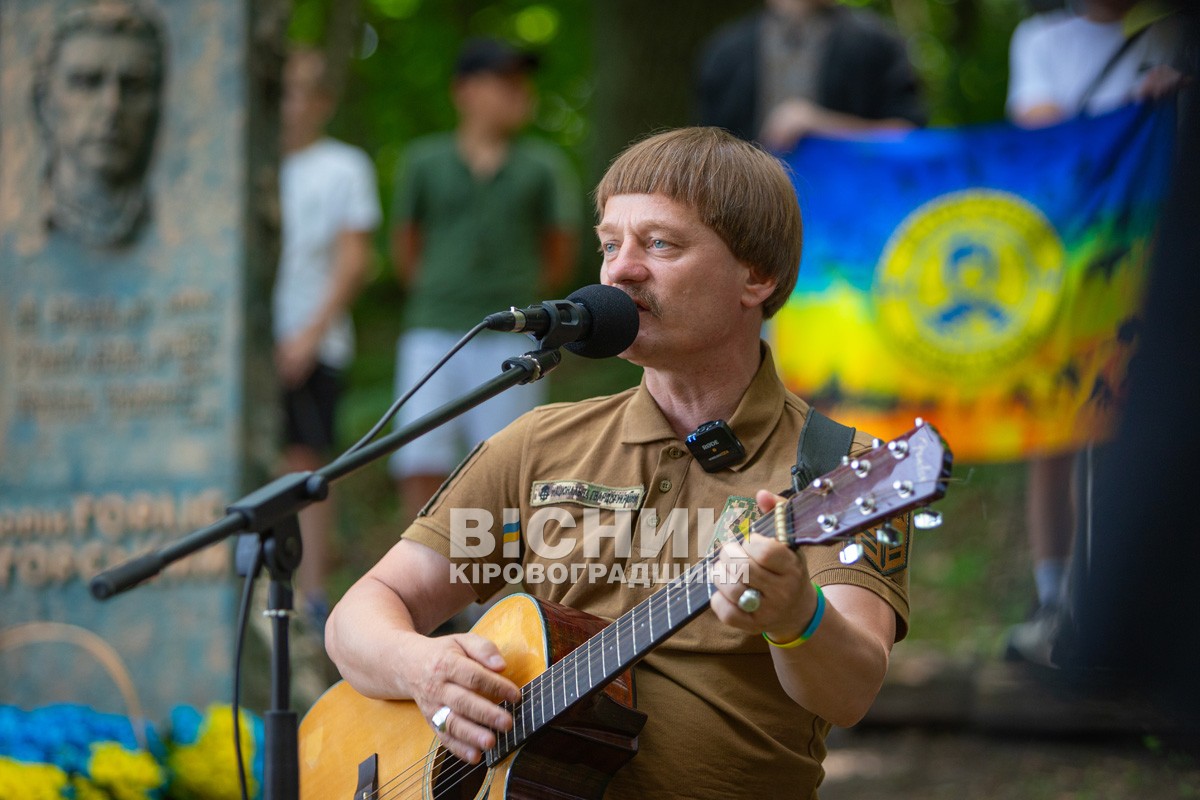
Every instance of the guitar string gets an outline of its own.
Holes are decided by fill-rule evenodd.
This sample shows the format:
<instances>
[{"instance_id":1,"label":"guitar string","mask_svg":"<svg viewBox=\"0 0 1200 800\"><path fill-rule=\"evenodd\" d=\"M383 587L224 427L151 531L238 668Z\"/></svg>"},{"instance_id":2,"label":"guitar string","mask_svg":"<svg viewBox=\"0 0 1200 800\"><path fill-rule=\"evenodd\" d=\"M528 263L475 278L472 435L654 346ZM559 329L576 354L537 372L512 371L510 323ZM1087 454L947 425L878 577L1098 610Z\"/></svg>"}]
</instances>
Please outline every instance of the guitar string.
<instances>
[{"instance_id":1,"label":"guitar string","mask_svg":"<svg viewBox=\"0 0 1200 800\"><path fill-rule=\"evenodd\" d=\"M474 769L489 769L488 765L484 762L473 764L463 761L440 744L436 749L389 780L373 793L363 796L364 800L390 800L411 789L421 791L424 778L424 769L410 776L399 785L389 788L386 793L381 793L388 787L406 773L410 773L415 769L428 766L431 772L442 767L449 761L457 762L451 772L444 776L440 775L437 790L433 796L437 797L452 789L465 778ZM445 778L455 778L449 784L445 783Z\"/></svg>"},{"instance_id":2,"label":"guitar string","mask_svg":"<svg viewBox=\"0 0 1200 800\"><path fill-rule=\"evenodd\" d=\"M420 782L423 778L423 767L430 765L431 759L436 759L438 753L434 752L411 764L382 784L373 793L364 796L363 800L381 800L398 797L397 792L404 792L410 788L419 788ZM415 775L411 775L398 786L391 786L413 770L419 770ZM414 779L417 783L413 783Z\"/></svg>"},{"instance_id":3,"label":"guitar string","mask_svg":"<svg viewBox=\"0 0 1200 800\"><path fill-rule=\"evenodd\" d=\"M644 605L651 639L654 635L654 620L653 616L655 600L662 596L669 623L672 598L671 593L675 586L686 587L691 583L690 579L695 578L702 569L707 567L719 557L720 550L712 551L699 561L691 566L678 578L670 583L661 591L654 593L598 633L584 642L583 646L589 670L588 692L577 692L568 702L564 688L564 707L554 712L554 703L553 690L555 681L565 684L568 669L574 669L572 676L578 688L579 671L578 662L585 657L578 655L579 647L552 665L544 672L538 675L521 689L522 700L519 704L523 711L528 705L525 701L526 689L530 690L528 699L535 706L542 706L546 705L548 687L552 719L589 692L596 688L592 683L590 675L592 642L606 638L615 639L619 661L620 641L625 632L622 628L622 624L627 624L629 637L636 652L636 619L638 609ZM417 762L390 780L385 786L391 784L402 775L430 761L431 757L435 761L444 754L442 761L453 759L459 762L450 776L456 778L445 788L450 788L462 781L471 770L481 766L462 761L444 748L439 748L437 752ZM752 522L747 533L738 535L737 541L743 541L752 533L766 535L774 531L774 515L766 515ZM802 506L823 496L818 494L808 495L802 493L791 498L791 511L793 515L802 510ZM503 735L506 739L511 735L515 738L520 735L517 731L518 714L514 714L514 728L507 732L497 732L497 745L482 754L485 755L493 750L498 751L500 746L499 736ZM716 590L710 582L705 581L709 601ZM818 539L817 543L844 537L846 533L840 533L825 540ZM509 709L510 713L517 708L506 702L499 705ZM538 697L533 697L532 686L538 682ZM372 797L389 797L395 795L378 795L383 786ZM931 480L917 482L921 484L938 482L936 478ZM535 716L532 720L535 728L539 728ZM542 726L547 723L544 710ZM418 775L405 782L410 784L412 779L423 777ZM848 469L844 466L832 474ZM401 790L406 787L394 787ZM555 675L556 669L561 674ZM790 527L791 519L787 521Z\"/></svg>"}]
</instances>

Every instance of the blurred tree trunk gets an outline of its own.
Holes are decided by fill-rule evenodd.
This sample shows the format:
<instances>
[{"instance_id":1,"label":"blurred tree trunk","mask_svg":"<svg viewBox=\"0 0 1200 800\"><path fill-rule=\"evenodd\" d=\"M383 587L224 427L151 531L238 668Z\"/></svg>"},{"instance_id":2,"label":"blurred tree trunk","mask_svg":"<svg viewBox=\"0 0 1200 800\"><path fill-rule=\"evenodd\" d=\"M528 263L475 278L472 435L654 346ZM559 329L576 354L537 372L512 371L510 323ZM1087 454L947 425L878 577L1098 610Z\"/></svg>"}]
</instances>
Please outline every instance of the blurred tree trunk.
<instances>
[{"instance_id":1,"label":"blurred tree trunk","mask_svg":"<svg viewBox=\"0 0 1200 800\"><path fill-rule=\"evenodd\" d=\"M761 8L763 3L750 0L608 0L595 10L594 27L595 57L594 136L588 186L594 185L612 158L632 141L657 129L693 124L695 66L701 44L720 25L747 12Z\"/></svg>"},{"instance_id":2,"label":"blurred tree trunk","mask_svg":"<svg viewBox=\"0 0 1200 800\"><path fill-rule=\"evenodd\" d=\"M339 98L343 94L349 67L350 60L358 50L361 34L362 20L359 0L338 0L330 3L327 11L325 33L323 47L326 57L329 82Z\"/></svg>"}]
</instances>

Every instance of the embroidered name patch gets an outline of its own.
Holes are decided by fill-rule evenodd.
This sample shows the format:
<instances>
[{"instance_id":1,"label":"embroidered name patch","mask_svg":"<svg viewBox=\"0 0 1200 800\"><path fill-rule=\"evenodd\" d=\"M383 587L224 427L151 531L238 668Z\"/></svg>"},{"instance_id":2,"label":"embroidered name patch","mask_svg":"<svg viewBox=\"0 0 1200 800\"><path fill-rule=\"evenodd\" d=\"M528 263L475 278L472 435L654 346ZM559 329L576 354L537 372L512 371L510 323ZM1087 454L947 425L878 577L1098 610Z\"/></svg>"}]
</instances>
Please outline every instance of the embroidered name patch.
<instances>
[{"instance_id":1,"label":"embroidered name patch","mask_svg":"<svg viewBox=\"0 0 1200 800\"><path fill-rule=\"evenodd\" d=\"M535 507L563 503L574 503L583 506L609 510L636 510L640 508L645 494L645 488L641 485L630 487L610 487L578 480L536 481L531 488L530 504Z\"/></svg>"}]
</instances>

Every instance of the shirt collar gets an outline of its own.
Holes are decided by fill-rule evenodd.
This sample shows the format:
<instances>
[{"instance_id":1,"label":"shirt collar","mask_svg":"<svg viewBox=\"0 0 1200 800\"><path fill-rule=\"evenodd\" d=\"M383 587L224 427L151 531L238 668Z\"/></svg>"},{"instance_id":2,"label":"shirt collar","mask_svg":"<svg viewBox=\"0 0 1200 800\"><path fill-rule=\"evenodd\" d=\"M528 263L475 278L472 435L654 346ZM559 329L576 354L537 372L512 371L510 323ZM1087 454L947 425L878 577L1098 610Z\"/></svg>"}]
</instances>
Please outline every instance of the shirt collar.
<instances>
[{"instance_id":1,"label":"shirt collar","mask_svg":"<svg viewBox=\"0 0 1200 800\"><path fill-rule=\"evenodd\" d=\"M775 369L770 349L765 342L760 342L761 363L758 370L728 423L745 448L746 458L729 468L738 472L743 465L752 462L782 416L786 391ZM678 441L677 437L646 387L644 376L625 412L620 440L627 444L640 444L658 441Z\"/></svg>"}]
</instances>

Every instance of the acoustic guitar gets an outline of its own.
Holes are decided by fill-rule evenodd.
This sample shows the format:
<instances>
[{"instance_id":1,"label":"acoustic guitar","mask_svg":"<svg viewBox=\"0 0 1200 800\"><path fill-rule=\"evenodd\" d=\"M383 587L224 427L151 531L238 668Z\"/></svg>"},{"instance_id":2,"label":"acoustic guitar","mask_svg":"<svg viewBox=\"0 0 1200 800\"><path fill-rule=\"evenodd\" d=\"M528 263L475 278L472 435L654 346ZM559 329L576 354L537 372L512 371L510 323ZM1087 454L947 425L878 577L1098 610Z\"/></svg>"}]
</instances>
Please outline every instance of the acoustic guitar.
<instances>
[{"instance_id":1,"label":"acoustic guitar","mask_svg":"<svg viewBox=\"0 0 1200 800\"><path fill-rule=\"evenodd\" d=\"M506 661L505 676L522 688L519 702L502 704L514 717L513 729L497 734L497 743L476 766L462 761L443 748L414 701L369 700L342 681L327 691L308 712L300 727L301 800L340 800L576 798L601 798L612 774L634 756L645 715L633 707L631 667L648 652L706 609L715 590L709 580L719 552L715 550L680 576L612 622L522 593L496 603L471 630L495 643ZM914 430L857 458L849 459L756 521L749 531L774 537L792 547L847 539L878 525L872 538L885 548L902 544L901 532L885 522L944 496L952 462L951 453L935 429L919 420ZM916 527L933 527L941 518L926 509L913 518ZM856 540L841 553L844 561L853 561L863 550Z\"/></svg>"}]
</instances>

